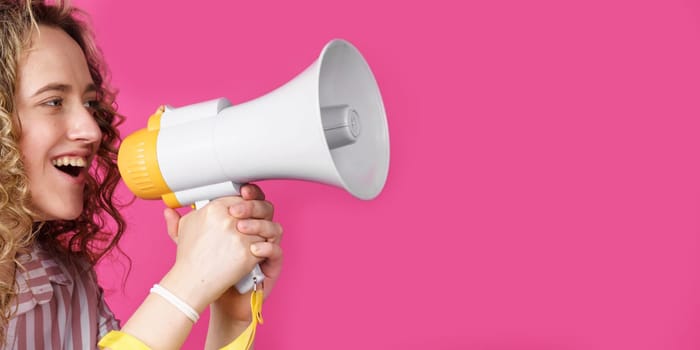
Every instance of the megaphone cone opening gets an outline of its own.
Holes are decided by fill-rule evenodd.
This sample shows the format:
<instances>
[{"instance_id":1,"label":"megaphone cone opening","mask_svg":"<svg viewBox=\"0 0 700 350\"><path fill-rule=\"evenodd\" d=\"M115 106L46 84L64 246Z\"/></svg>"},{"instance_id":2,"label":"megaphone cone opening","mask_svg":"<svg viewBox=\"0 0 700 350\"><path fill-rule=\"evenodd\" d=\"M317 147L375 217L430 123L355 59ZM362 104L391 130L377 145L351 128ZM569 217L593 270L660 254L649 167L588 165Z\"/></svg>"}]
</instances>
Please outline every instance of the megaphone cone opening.
<instances>
[{"instance_id":1,"label":"megaphone cone opening","mask_svg":"<svg viewBox=\"0 0 700 350\"><path fill-rule=\"evenodd\" d=\"M333 147L334 140L327 140L333 161L344 188L359 199L372 199L380 193L385 183L388 174L389 158L389 141L388 128L385 111L380 92L375 79L367 63L357 49L348 42L341 40L332 40L323 50L320 57L319 86L319 102L323 113L326 108L337 106L346 106L351 113L347 130L351 135L352 142L340 147Z\"/></svg>"}]
</instances>

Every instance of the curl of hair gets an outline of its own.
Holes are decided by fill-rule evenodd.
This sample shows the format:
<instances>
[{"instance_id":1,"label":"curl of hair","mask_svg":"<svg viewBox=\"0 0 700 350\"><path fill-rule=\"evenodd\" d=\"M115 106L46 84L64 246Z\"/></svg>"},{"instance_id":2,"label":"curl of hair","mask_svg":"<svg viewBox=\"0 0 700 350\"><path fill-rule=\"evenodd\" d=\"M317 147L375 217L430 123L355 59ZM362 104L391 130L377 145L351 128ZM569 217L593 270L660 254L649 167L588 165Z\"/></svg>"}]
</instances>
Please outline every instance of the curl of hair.
<instances>
[{"instance_id":1,"label":"curl of hair","mask_svg":"<svg viewBox=\"0 0 700 350\"><path fill-rule=\"evenodd\" d=\"M125 221L118 210L123 206L116 202L114 195L120 177L116 164L116 159L120 137L117 127L124 118L117 113L115 98L116 93L107 82L108 75L101 53L94 43L83 12L60 1L49 4L39 0L0 0L0 344L4 343L8 323L14 312L16 304L15 270L23 268L16 257L34 243L40 244L53 255L71 263L86 261L93 267L100 258L117 246L125 228ZM74 220L35 222L37 215L31 208L31 195L19 145L21 127L17 121L14 104L18 65L24 52L31 44L32 32L39 30L39 24L61 29L77 42L85 55L90 73L97 90L99 102L94 115L102 133L102 139L84 189L83 213Z\"/></svg>"}]
</instances>

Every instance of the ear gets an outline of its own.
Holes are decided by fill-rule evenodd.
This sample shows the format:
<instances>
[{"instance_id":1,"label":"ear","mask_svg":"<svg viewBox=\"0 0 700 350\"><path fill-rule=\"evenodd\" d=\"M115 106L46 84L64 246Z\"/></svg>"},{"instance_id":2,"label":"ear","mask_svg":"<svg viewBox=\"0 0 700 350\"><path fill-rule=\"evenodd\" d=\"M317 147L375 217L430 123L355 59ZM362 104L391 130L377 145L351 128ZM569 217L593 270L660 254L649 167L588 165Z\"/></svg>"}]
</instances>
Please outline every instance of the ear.
<instances>
[{"instance_id":1,"label":"ear","mask_svg":"<svg viewBox=\"0 0 700 350\"><path fill-rule=\"evenodd\" d=\"M166 208L163 213L166 224L166 228L169 235L173 241L177 244L178 240L178 233L179 221L181 217L179 213L175 210L171 208Z\"/></svg>"}]
</instances>

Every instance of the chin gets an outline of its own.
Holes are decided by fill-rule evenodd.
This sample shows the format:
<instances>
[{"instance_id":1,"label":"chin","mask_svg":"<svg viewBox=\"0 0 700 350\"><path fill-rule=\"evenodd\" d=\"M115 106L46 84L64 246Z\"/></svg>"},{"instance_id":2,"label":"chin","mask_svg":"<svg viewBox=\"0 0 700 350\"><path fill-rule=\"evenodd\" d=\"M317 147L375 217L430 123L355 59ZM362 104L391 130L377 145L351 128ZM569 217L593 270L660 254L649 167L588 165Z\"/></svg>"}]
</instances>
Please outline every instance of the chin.
<instances>
[{"instance_id":1,"label":"chin","mask_svg":"<svg viewBox=\"0 0 700 350\"><path fill-rule=\"evenodd\" d=\"M68 221L77 219L82 213L82 207L80 207L79 210L67 212L60 216L60 220Z\"/></svg>"},{"instance_id":2,"label":"chin","mask_svg":"<svg viewBox=\"0 0 700 350\"><path fill-rule=\"evenodd\" d=\"M60 220L65 221L69 221L77 219L81 215L83 207L81 206L78 208L60 208L63 210L45 211L41 211L35 221L56 221Z\"/></svg>"}]
</instances>

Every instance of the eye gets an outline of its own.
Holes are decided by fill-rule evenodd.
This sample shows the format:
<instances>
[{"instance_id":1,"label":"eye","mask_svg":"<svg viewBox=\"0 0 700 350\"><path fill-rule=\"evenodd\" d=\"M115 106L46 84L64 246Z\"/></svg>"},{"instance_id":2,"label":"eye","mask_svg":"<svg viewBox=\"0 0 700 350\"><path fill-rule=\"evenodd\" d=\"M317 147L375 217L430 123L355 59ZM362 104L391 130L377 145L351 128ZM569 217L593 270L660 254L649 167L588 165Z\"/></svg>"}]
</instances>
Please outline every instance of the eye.
<instances>
[{"instance_id":1,"label":"eye","mask_svg":"<svg viewBox=\"0 0 700 350\"><path fill-rule=\"evenodd\" d=\"M96 109L99 105L99 100L88 100L83 104L85 108Z\"/></svg>"},{"instance_id":2,"label":"eye","mask_svg":"<svg viewBox=\"0 0 700 350\"><path fill-rule=\"evenodd\" d=\"M61 107L63 104L63 99L61 98L52 98L44 103L44 105L51 107Z\"/></svg>"}]
</instances>

